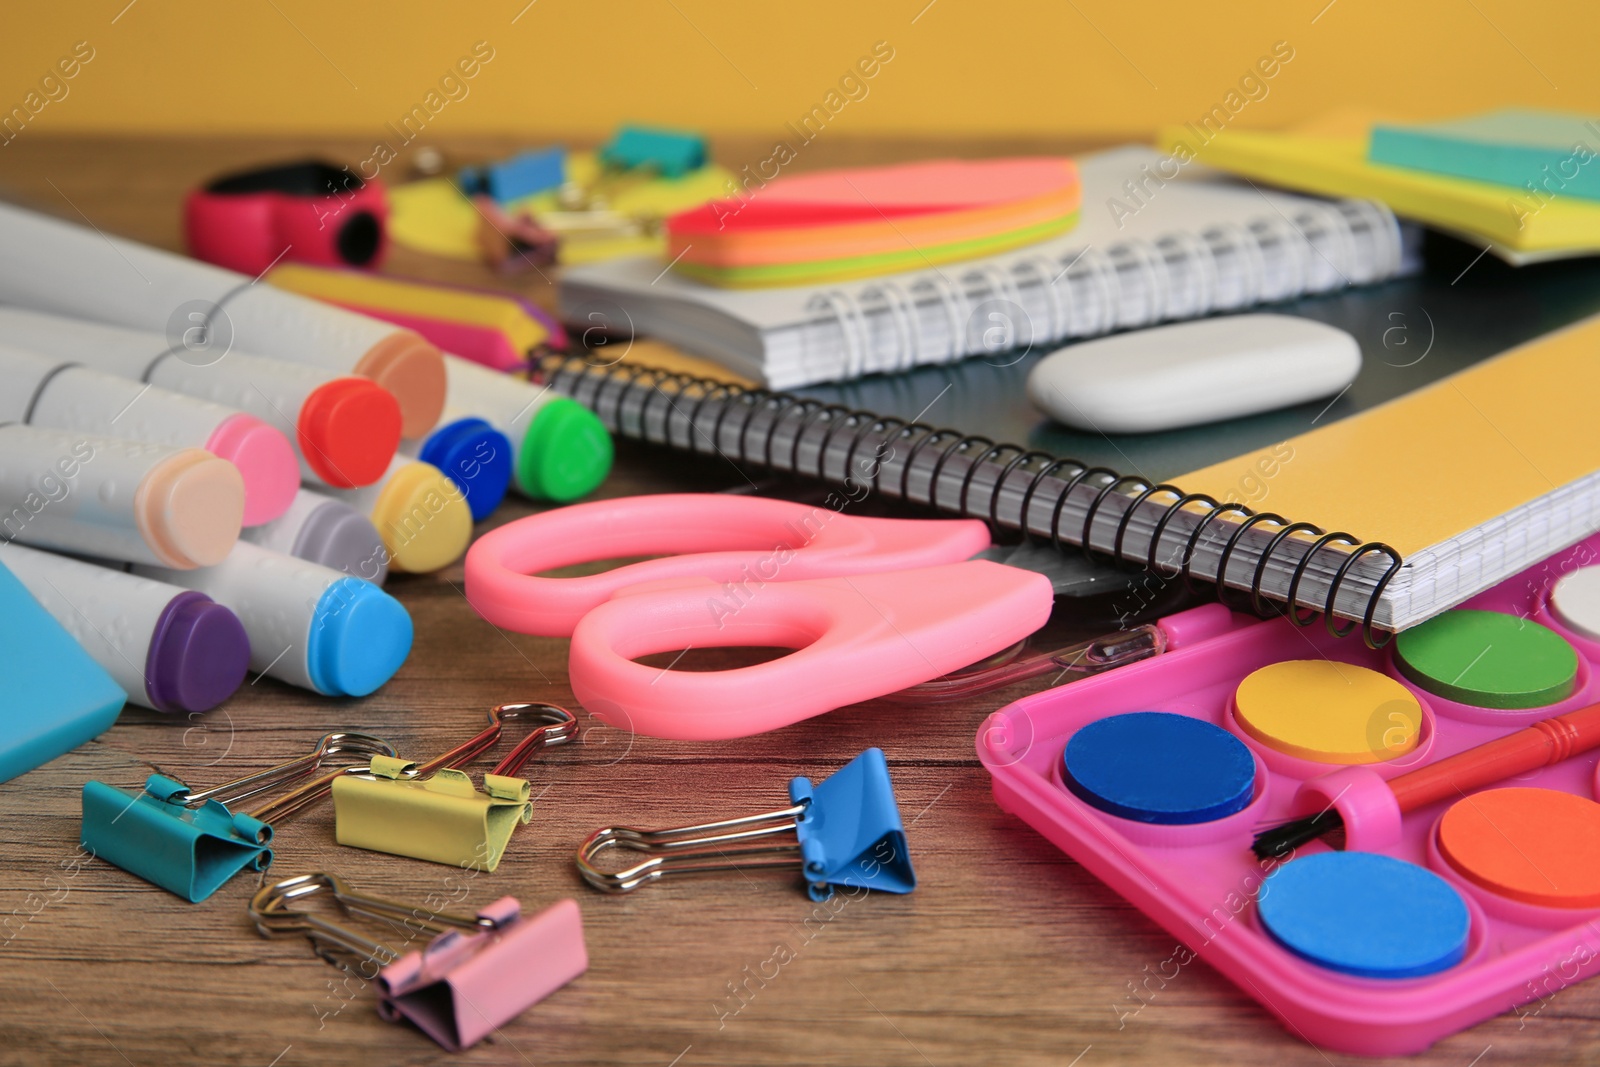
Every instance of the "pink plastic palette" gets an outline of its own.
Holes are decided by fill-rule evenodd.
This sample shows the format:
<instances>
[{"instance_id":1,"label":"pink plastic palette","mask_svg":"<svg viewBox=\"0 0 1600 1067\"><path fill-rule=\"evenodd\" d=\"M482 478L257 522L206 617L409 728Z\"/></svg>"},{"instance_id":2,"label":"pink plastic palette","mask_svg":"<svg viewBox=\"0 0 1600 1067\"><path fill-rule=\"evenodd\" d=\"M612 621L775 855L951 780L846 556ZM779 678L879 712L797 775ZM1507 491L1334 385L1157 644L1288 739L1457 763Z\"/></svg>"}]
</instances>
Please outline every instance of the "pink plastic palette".
<instances>
[{"instance_id":1,"label":"pink plastic palette","mask_svg":"<svg viewBox=\"0 0 1600 1067\"><path fill-rule=\"evenodd\" d=\"M1397 669L1391 649L1373 651L1354 639L1333 639L1323 629L1241 617L1165 654L1015 702L988 716L977 737L977 755L992 774L995 799L1130 901L1281 1019L1291 1032L1318 1046L1372 1056L1419 1052L1440 1038L1541 996L1551 975L1569 983L1593 974L1600 951L1600 907L1552 907L1494 892L1493 882L1465 878L1439 849L1439 824L1453 804L1448 800L1401 815L1384 780L1546 719L1600 701L1600 641L1568 626L1549 607L1550 592L1561 578L1600 561L1599 534L1469 600L1461 607L1521 616L1554 630L1578 652L1578 673L1570 696L1545 706L1500 710L1456 702L1424 690ZM1262 921L1261 885L1271 874L1331 850L1317 841L1287 861L1258 860L1250 848L1256 832L1332 805L1345 820L1345 850L1378 854L1411 866L1374 860L1377 869L1411 875L1419 893L1393 903L1402 922L1410 915L1421 925L1443 910L1438 892L1464 903L1468 923L1465 943L1419 977L1369 977L1313 962L1273 935ZM1257 765L1251 798L1241 810L1207 821L1173 825L1121 817L1088 802L1063 779L1063 753L1082 728L1113 716L1153 711L1187 716L1222 728L1247 746ZM1246 676L1271 665L1309 659L1359 666L1382 673L1410 690L1421 710L1420 729L1402 756L1343 766L1291 755L1241 726L1234 694ZM1493 786L1556 790L1592 802L1600 796L1594 751ZM1383 737L1386 716L1376 716L1373 737ZM1374 922L1349 937L1373 937ZM1224 613L1212 605L1186 613ZM1312 932L1340 940L1338 929Z\"/></svg>"}]
</instances>

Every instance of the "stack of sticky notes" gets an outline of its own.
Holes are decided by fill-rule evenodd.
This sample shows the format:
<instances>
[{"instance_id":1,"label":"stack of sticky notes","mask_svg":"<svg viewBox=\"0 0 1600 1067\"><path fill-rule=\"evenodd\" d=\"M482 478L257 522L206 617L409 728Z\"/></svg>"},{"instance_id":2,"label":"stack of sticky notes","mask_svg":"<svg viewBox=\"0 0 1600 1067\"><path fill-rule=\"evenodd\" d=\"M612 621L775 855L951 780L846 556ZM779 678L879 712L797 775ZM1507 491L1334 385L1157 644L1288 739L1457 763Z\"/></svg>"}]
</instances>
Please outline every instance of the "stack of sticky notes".
<instances>
[{"instance_id":1,"label":"stack of sticky notes","mask_svg":"<svg viewBox=\"0 0 1600 1067\"><path fill-rule=\"evenodd\" d=\"M1264 182L1327 196L1372 198L1386 203L1395 213L1488 247L1513 263L1600 252L1600 120L1558 112L1510 109L1457 119L1425 123L1384 122L1353 113L1337 114L1288 132L1219 129L1191 124L1162 131L1162 146L1186 162L1191 159Z\"/></svg>"},{"instance_id":2,"label":"stack of sticky notes","mask_svg":"<svg viewBox=\"0 0 1600 1067\"><path fill-rule=\"evenodd\" d=\"M709 284L733 288L812 285L891 273L991 255L1065 233L1077 223L1081 192L1077 169L1070 159L1045 157L984 160L945 160L806 173L747 187L739 196L717 200L667 219L668 255L675 271Z\"/></svg>"}]
</instances>

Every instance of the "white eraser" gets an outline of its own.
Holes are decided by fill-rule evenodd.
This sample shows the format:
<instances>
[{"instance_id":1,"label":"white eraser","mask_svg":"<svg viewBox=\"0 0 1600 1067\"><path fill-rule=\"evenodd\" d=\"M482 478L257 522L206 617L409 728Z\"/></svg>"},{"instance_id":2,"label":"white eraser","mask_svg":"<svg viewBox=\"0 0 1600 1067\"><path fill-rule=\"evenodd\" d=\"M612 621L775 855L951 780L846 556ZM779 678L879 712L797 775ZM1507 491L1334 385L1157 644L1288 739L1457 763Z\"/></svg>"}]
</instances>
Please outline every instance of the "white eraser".
<instances>
[{"instance_id":1,"label":"white eraser","mask_svg":"<svg viewBox=\"0 0 1600 1067\"><path fill-rule=\"evenodd\" d=\"M1030 373L1027 387L1030 400L1052 418L1079 430L1103 433L1153 432L1229 419L1285 407L1337 394L1354 380L1361 367L1361 349L1351 334L1319 322L1288 315L1248 314L1205 319L1118 334L1069 346L1046 357Z\"/></svg>"}]
</instances>

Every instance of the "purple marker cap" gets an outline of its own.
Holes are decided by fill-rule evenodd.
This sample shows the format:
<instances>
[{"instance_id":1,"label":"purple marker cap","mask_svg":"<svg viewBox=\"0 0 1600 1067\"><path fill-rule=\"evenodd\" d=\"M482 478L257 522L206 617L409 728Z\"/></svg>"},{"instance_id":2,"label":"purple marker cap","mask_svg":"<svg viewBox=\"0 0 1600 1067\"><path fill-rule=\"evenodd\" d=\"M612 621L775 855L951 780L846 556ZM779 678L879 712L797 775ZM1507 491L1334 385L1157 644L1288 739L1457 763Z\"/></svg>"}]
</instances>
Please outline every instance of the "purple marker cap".
<instances>
[{"instance_id":1,"label":"purple marker cap","mask_svg":"<svg viewBox=\"0 0 1600 1067\"><path fill-rule=\"evenodd\" d=\"M145 669L147 695L153 707L166 712L205 712L219 705L241 686L248 667L250 650L247 635L239 619L229 609L196 591L184 591L173 597L159 617L151 637Z\"/></svg>"},{"instance_id":2,"label":"purple marker cap","mask_svg":"<svg viewBox=\"0 0 1600 1067\"><path fill-rule=\"evenodd\" d=\"M388 553L375 526L364 514L344 502L330 500L316 507L307 517L296 537L290 555L322 565L354 577L365 579L381 586L387 575Z\"/></svg>"}]
</instances>

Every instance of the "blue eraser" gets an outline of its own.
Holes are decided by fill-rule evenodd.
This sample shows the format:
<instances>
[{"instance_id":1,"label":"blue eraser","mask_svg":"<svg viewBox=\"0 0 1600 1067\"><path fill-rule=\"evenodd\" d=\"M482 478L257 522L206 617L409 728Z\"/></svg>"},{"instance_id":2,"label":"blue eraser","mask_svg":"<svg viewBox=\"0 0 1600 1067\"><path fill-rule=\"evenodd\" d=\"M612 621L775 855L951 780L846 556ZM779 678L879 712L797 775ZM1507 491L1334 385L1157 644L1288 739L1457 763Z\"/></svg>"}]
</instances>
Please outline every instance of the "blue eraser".
<instances>
[{"instance_id":1,"label":"blue eraser","mask_svg":"<svg viewBox=\"0 0 1600 1067\"><path fill-rule=\"evenodd\" d=\"M1361 852L1326 852L1298 858L1280 867L1264 880L1257 903L1263 928L1286 950L1317 965L1343 973L1374 978L1406 978L1435 974L1463 960L1470 934L1470 914L1460 894L1448 882L1424 868L1385 855Z\"/></svg>"},{"instance_id":2,"label":"blue eraser","mask_svg":"<svg viewBox=\"0 0 1600 1067\"><path fill-rule=\"evenodd\" d=\"M651 167L665 177L676 178L706 165L708 157L704 137L687 132L638 126L623 126L600 151L600 160L607 165L622 168Z\"/></svg>"},{"instance_id":3,"label":"blue eraser","mask_svg":"<svg viewBox=\"0 0 1600 1067\"><path fill-rule=\"evenodd\" d=\"M560 187L565 180L565 150L559 146L520 153L505 160L484 166L464 169L459 178L460 187L468 195L487 195L502 204Z\"/></svg>"},{"instance_id":4,"label":"blue eraser","mask_svg":"<svg viewBox=\"0 0 1600 1067\"><path fill-rule=\"evenodd\" d=\"M1213 821L1242 810L1252 799L1255 781L1255 761L1248 748L1228 731L1191 716L1161 712L1137 712L1106 717L1082 727L1069 740L1063 752L1063 779L1069 790L1090 805L1117 816L1146 823L1181 825Z\"/></svg>"},{"instance_id":5,"label":"blue eraser","mask_svg":"<svg viewBox=\"0 0 1600 1067\"><path fill-rule=\"evenodd\" d=\"M432 432L420 449L419 458L439 469L463 492L474 522L481 521L492 513L504 499L511 481L514 459L510 442L505 435L481 418L465 418L450 422Z\"/></svg>"},{"instance_id":6,"label":"blue eraser","mask_svg":"<svg viewBox=\"0 0 1600 1067\"><path fill-rule=\"evenodd\" d=\"M0 714L0 781L12 779L99 735L114 723L128 696L99 665L4 566L0 564L0 663L4 666L5 704Z\"/></svg>"}]
</instances>

